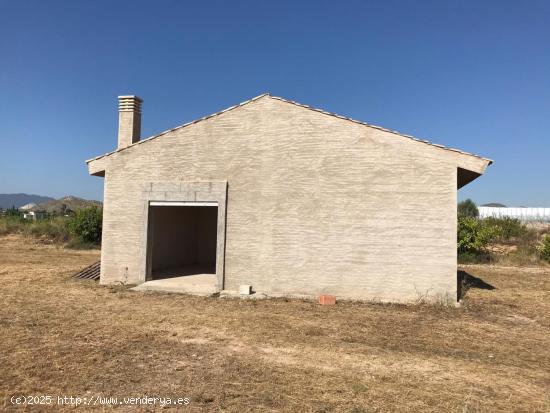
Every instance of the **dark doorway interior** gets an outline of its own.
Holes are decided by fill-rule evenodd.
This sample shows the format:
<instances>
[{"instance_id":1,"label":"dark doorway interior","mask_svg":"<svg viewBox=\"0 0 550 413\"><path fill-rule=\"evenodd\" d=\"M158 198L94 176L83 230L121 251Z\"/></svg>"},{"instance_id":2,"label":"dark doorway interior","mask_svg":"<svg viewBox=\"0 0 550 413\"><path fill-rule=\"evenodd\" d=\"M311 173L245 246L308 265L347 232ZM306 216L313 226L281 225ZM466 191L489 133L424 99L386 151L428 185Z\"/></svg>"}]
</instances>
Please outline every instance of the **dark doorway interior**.
<instances>
[{"instance_id":1,"label":"dark doorway interior","mask_svg":"<svg viewBox=\"0 0 550 413\"><path fill-rule=\"evenodd\" d=\"M197 274L216 274L217 218L217 206L150 206L150 228L149 239L151 251L151 279L160 279Z\"/></svg>"}]
</instances>

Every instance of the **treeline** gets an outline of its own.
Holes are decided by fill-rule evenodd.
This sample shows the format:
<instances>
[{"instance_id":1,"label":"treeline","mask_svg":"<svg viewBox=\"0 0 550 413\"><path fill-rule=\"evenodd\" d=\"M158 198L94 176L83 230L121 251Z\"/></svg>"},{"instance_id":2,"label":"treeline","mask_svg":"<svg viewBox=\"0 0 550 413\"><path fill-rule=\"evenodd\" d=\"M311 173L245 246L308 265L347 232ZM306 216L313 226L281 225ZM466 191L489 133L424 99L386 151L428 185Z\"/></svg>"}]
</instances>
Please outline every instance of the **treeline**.
<instances>
[{"instance_id":1,"label":"treeline","mask_svg":"<svg viewBox=\"0 0 550 413\"><path fill-rule=\"evenodd\" d=\"M490 218L480 219L478 209L474 202L469 199L458 204L457 248L459 261L464 263L471 262L499 262L517 265L536 264L542 261L550 262L550 235L547 228L542 230L527 226L518 220L510 218ZM0 235L12 233L17 233L64 244L73 248L92 248L100 246L102 229L102 207L93 206L88 208L78 209L68 216L51 216L38 220L32 220L24 219L17 209L8 210L0 219Z\"/></svg>"}]
</instances>

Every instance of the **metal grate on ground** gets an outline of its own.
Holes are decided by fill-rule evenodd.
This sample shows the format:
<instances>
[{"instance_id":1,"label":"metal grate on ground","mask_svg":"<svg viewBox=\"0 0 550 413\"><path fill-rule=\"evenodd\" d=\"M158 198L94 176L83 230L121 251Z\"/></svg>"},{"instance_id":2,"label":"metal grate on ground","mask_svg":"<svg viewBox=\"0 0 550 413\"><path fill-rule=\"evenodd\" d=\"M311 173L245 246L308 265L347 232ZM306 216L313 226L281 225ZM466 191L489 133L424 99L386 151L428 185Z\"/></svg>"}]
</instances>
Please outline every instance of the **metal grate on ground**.
<instances>
[{"instance_id":1,"label":"metal grate on ground","mask_svg":"<svg viewBox=\"0 0 550 413\"><path fill-rule=\"evenodd\" d=\"M99 280L100 276L100 261L98 261L78 272L74 274L71 278L77 279L94 280Z\"/></svg>"}]
</instances>

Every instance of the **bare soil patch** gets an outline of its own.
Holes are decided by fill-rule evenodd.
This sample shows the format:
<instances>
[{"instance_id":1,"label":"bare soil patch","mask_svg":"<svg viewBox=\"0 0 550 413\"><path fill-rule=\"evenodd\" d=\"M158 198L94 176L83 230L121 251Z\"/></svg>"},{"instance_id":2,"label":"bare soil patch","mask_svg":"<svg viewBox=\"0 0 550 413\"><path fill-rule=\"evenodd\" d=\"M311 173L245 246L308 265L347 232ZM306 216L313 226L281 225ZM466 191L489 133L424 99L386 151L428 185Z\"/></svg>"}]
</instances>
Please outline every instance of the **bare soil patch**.
<instances>
[{"instance_id":1,"label":"bare soil patch","mask_svg":"<svg viewBox=\"0 0 550 413\"><path fill-rule=\"evenodd\" d=\"M71 251L12 235L0 238L0 411L59 411L61 407L16 408L8 401L12 395L135 396L190 397L190 405L177 411L278 412L357 412L418 411L429 412L550 411L550 270L507 267L469 266L464 270L495 289L470 287L461 308L372 304L345 302L325 307L309 301L280 299L248 300L134 292L123 288L103 287L94 282L70 280L69 275L99 259L99 251ZM120 411L154 411L160 407L115 406ZM114 409L80 406L79 411Z\"/></svg>"}]
</instances>

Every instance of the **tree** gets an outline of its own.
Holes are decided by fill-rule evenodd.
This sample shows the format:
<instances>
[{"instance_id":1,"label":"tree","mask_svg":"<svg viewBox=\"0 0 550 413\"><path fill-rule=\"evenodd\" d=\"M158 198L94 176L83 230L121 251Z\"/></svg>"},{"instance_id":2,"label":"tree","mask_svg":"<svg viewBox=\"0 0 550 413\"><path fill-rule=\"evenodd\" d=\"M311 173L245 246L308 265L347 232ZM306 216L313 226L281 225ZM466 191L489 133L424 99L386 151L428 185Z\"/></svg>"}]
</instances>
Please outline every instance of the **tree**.
<instances>
[{"instance_id":1,"label":"tree","mask_svg":"<svg viewBox=\"0 0 550 413\"><path fill-rule=\"evenodd\" d=\"M478 253L483 252L488 244L500 235L500 232L498 227L486 224L484 220L479 220L473 217L458 217L457 240L457 248L459 254L468 253Z\"/></svg>"},{"instance_id":2,"label":"tree","mask_svg":"<svg viewBox=\"0 0 550 413\"><path fill-rule=\"evenodd\" d=\"M9 216L17 217L21 216L21 212L14 206L12 206L12 207L6 210L6 215Z\"/></svg>"},{"instance_id":3,"label":"tree","mask_svg":"<svg viewBox=\"0 0 550 413\"><path fill-rule=\"evenodd\" d=\"M475 203L470 199L466 199L458 204L458 216L461 217L469 217L476 218L479 216L479 212L477 207Z\"/></svg>"},{"instance_id":4,"label":"tree","mask_svg":"<svg viewBox=\"0 0 550 413\"><path fill-rule=\"evenodd\" d=\"M101 241L102 225L102 208L95 206L82 209L77 209L74 215L70 218L69 225L71 232L85 242L94 243L98 243Z\"/></svg>"}]
</instances>

